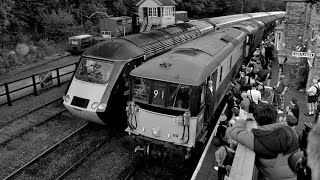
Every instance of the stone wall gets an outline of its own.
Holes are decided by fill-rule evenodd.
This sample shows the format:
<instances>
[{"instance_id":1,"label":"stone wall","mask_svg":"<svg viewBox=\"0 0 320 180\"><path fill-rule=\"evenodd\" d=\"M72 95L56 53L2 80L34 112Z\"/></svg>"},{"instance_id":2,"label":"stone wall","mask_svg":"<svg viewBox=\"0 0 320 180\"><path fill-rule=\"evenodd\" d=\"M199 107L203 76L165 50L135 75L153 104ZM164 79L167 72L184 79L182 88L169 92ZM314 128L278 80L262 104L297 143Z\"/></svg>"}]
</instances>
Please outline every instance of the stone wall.
<instances>
[{"instance_id":1,"label":"stone wall","mask_svg":"<svg viewBox=\"0 0 320 180\"><path fill-rule=\"evenodd\" d=\"M320 78L320 1L300 0L287 0L285 24L285 45L286 43L285 51L288 58L288 63L299 63L300 60L306 60L306 58L297 58L292 56L292 51L298 51L299 47L301 47L300 52L306 52L309 50L313 53L315 53L315 57L312 64L312 67L309 68L309 73L308 80L306 89L312 85L312 79L316 78Z\"/></svg>"},{"instance_id":2,"label":"stone wall","mask_svg":"<svg viewBox=\"0 0 320 180\"><path fill-rule=\"evenodd\" d=\"M288 1L286 7L285 30L284 28L285 34L285 45L286 43L285 51L287 55L288 59L287 63L298 63L300 60L300 58L292 57L292 55L291 55L293 51L298 51L297 47L299 46L303 48L305 44L304 34L305 34L307 26L307 22L306 21L308 16L307 12L308 8L307 3L302 0L298 0L294 1Z\"/></svg>"},{"instance_id":3,"label":"stone wall","mask_svg":"<svg viewBox=\"0 0 320 180\"><path fill-rule=\"evenodd\" d=\"M308 50L309 48L313 54L314 52L316 56L315 57L313 61L313 67L310 68L307 86L307 88L311 86L312 84L312 79L315 78L319 79L320 77L320 2L309 5L311 9L310 15L310 19L309 30L310 30L308 34L309 37L308 42Z\"/></svg>"}]
</instances>

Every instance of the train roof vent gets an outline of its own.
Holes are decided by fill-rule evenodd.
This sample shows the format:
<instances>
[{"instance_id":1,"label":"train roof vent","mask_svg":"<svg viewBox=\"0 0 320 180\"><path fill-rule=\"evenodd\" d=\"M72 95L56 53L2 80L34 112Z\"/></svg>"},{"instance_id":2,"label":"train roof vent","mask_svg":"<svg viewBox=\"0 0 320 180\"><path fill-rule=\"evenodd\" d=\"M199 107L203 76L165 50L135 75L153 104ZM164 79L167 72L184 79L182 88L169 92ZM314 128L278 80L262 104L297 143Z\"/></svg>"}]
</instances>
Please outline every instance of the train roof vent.
<instances>
[{"instance_id":1,"label":"train roof vent","mask_svg":"<svg viewBox=\"0 0 320 180\"><path fill-rule=\"evenodd\" d=\"M172 63L163 62L160 64L160 68L162 68L167 69L171 67Z\"/></svg>"},{"instance_id":2,"label":"train roof vent","mask_svg":"<svg viewBox=\"0 0 320 180\"><path fill-rule=\"evenodd\" d=\"M239 30L240 30L240 27L236 26L233 26L235 27L231 27Z\"/></svg>"},{"instance_id":3,"label":"train roof vent","mask_svg":"<svg viewBox=\"0 0 320 180\"><path fill-rule=\"evenodd\" d=\"M232 42L235 38L232 37L228 35L225 35L219 39L227 43Z\"/></svg>"},{"instance_id":4,"label":"train roof vent","mask_svg":"<svg viewBox=\"0 0 320 180\"><path fill-rule=\"evenodd\" d=\"M195 56L199 54L200 53L201 53L203 52L197 49L192 49L194 48L190 49L179 49L175 51L175 53L182 54L190 56Z\"/></svg>"}]
</instances>

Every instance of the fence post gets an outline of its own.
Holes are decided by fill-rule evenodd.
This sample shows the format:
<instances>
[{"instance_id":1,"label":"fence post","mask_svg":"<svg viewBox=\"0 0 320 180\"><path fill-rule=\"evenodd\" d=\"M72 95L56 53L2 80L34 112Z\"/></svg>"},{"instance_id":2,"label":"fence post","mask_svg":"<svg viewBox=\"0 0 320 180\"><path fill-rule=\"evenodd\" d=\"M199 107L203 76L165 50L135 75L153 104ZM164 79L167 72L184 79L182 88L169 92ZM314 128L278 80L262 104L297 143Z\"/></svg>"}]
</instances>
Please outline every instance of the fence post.
<instances>
[{"instance_id":1,"label":"fence post","mask_svg":"<svg viewBox=\"0 0 320 180\"><path fill-rule=\"evenodd\" d=\"M12 106L12 102L11 102L9 88L7 83L4 84L5 88L6 94L8 106Z\"/></svg>"},{"instance_id":2,"label":"fence post","mask_svg":"<svg viewBox=\"0 0 320 180\"><path fill-rule=\"evenodd\" d=\"M59 72L59 68L56 68L57 78L58 87L62 86L61 85Z\"/></svg>"},{"instance_id":3,"label":"fence post","mask_svg":"<svg viewBox=\"0 0 320 180\"><path fill-rule=\"evenodd\" d=\"M37 96L38 95L37 90L36 84L35 77L36 76L32 75L33 86L34 92L34 96Z\"/></svg>"}]
</instances>

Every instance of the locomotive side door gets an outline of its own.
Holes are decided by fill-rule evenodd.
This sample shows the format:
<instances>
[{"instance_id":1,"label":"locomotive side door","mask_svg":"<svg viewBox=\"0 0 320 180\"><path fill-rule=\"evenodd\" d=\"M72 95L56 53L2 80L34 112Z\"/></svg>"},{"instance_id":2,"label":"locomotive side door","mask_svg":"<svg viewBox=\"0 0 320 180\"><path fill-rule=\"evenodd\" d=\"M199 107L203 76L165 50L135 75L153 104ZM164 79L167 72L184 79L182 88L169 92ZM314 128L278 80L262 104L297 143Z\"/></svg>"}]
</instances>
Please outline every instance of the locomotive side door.
<instances>
[{"instance_id":1,"label":"locomotive side door","mask_svg":"<svg viewBox=\"0 0 320 180\"><path fill-rule=\"evenodd\" d=\"M207 81L205 91L205 98L206 110L205 115L206 113L206 117L205 121L208 122L210 121L213 115L214 111L216 94L216 87L217 71L214 71L211 76L207 78Z\"/></svg>"}]
</instances>

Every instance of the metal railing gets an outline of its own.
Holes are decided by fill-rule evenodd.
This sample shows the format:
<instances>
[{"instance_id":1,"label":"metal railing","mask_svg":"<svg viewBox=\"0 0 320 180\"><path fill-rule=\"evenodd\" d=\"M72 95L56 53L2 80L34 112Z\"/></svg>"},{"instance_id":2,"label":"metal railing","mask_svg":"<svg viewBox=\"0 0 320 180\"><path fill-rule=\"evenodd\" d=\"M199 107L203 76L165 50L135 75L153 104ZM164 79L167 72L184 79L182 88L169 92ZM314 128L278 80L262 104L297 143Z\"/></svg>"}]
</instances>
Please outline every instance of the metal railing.
<instances>
[{"instance_id":1,"label":"metal railing","mask_svg":"<svg viewBox=\"0 0 320 180\"><path fill-rule=\"evenodd\" d=\"M78 62L66 65L49 70L40 72L27 77L9 82L5 82L4 84L0 85L0 105L8 104L8 106L12 106L12 102L33 94L35 97L42 91L49 88L57 86L60 87L62 83L66 82L70 80L78 64Z\"/></svg>"}]
</instances>

